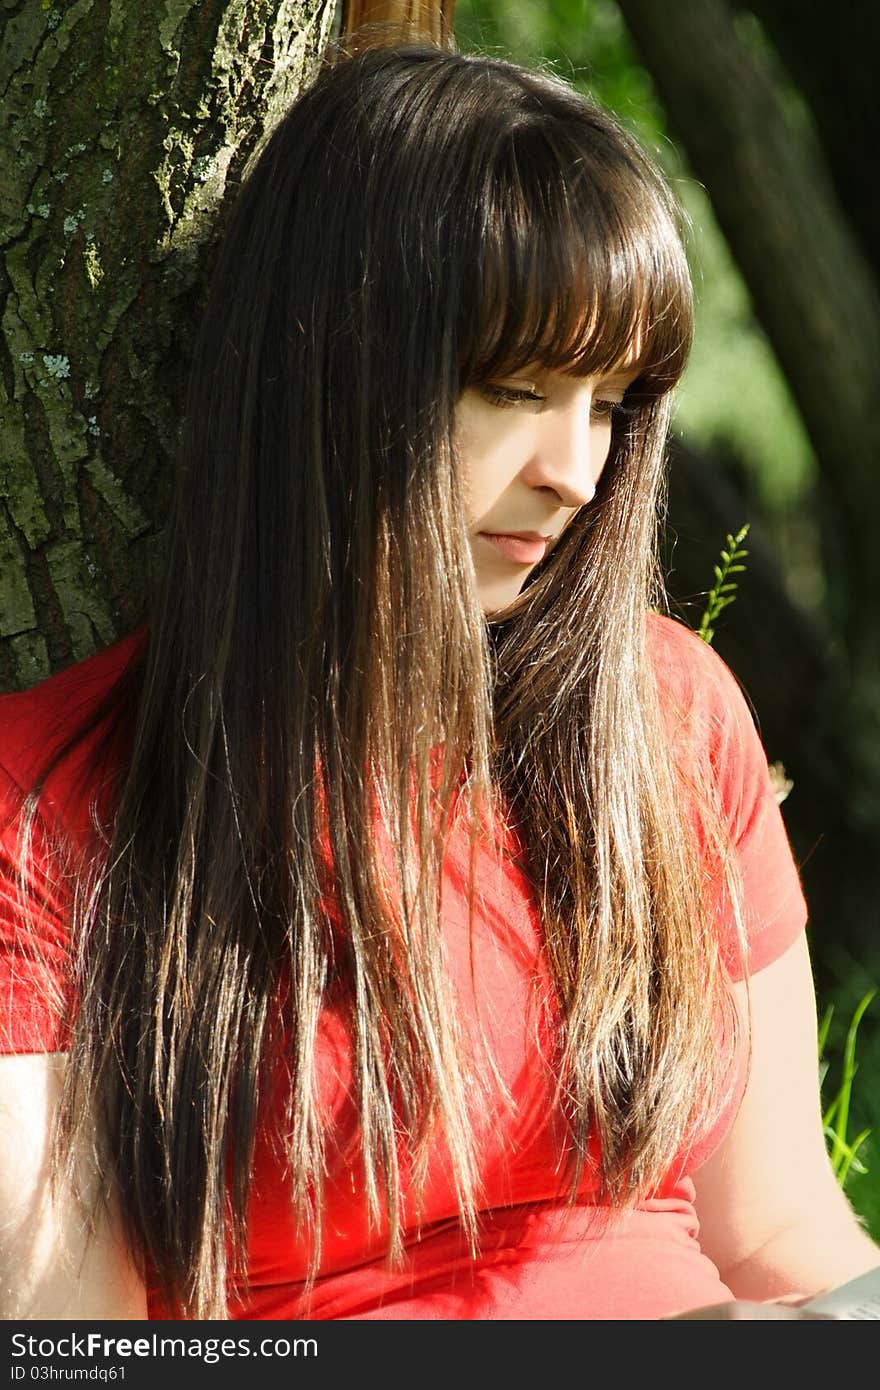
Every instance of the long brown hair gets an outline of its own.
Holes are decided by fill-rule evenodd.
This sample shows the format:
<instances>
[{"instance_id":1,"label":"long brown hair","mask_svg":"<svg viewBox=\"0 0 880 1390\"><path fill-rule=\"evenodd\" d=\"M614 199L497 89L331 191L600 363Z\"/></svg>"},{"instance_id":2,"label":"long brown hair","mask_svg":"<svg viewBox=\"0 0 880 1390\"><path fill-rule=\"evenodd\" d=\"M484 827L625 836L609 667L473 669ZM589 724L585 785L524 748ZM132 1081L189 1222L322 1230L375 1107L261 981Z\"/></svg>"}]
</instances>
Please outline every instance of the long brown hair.
<instances>
[{"instance_id":1,"label":"long brown hair","mask_svg":"<svg viewBox=\"0 0 880 1390\"><path fill-rule=\"evenodd\" d=\"M646 615L663 598L655 561L669 395L690 349L691 288L671 200L650 161L618 124L559 79L493 59L407 45L371 49L325 70L275 130L243 187L224 241L193 367L163 589L156 606L105 844L79 870L75 917L79 995L58 1132L57 1165L95 1118L105 1185L117 1189L131 1251L150 1258L166 1300L193 1318L225 1317L228 1276L244 1277L247 1198L266 1066L289 1029L290 1111L278 1124L289 1143L292 1195L319 1270L325 1140L315 1096L315 1031L329 993L348 1002L371 1218L387 1225L391 1257L401 1250L401 1191L441 1129L451 1154L463 1219L473 1228L480 1182L469 1117L473 1099L441 956L440 895L444 841L457 795L470 807L472 844L502 815L514 819L538 900L560 1006L559 1101L570 1127L569 1190L574 1193L593 1136L599 1140L598 1195L617 1206L654 1186L695 1125L694 1098L720 1093L716 1022L727 1007L723 975L646 651ZM594 373L635 356L639 369L595 500L576 517L510 609L487 622L477 603L456 455L453 412L462 390L533 359L574 372ZM378 811L387 831L392 872L373 832ZM339 923L326 906L328 862Z\"/></svg>"}]
</instances>

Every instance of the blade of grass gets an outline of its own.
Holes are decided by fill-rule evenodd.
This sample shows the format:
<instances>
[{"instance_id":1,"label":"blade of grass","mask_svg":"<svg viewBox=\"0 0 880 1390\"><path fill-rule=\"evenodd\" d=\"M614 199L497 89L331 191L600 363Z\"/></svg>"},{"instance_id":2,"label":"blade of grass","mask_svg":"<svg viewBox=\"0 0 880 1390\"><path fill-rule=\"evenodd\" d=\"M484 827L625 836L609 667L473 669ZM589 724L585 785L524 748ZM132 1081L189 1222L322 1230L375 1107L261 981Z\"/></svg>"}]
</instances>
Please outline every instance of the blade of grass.
<instances>
[{"instance_id":1,"label":"blade of grass","mask_svg":"<svg viewBox=\"0 0 880 1390\"><path fill-rule=\"evenodd\" d=\"M867 1173L867 1167L857 1158L858 1151L870 1135L870 1129L866 1127L856 1138L851 1145L845 1161L841 1166L838 1178L840 1185L844 1186L851 1168L856 1172L862 1174Z\"/></svg>"},{"instance_id":2,"label":"blade of grass","mask_svg":"<svg viewBox=\"0 0 880 1390\"><path fill-rule=\"evenodd\" d=\"M848 1029L844 1048L843 1065L843 1078L841 1090L841 1102L837 1117L836 1127L844 1140L847 1132L852 1085L857 1069L855 1058L856 1039L859 1025L864 1014L876 994L876 989L872 989L863 996L855 1010Z\"/></svg>"},{"instance_id":3,"label":"blade of grass","mask_svg":"<svg viewBox=\"0 0 880 1390\"><path fill-rule=\"evenodd\" d=\"M855 1053L858 1030L863 1015L877 993L876 989L871 989L861 999L855 1009L848 1028L843 1053L841 1086L823 1116L823 1121L830 1144L830 1158L834 1172L842 1186L850 1170L857 1164L856 1151L869 1135L871 1130L864 1131L852 1146L847 1142L847 1134L852 1087L857 1070ZM827 1037L827 1026L822 1035L823 1048ZM866 1171L860 1163L855 1171Z\"/></svg>"}]
</instances>

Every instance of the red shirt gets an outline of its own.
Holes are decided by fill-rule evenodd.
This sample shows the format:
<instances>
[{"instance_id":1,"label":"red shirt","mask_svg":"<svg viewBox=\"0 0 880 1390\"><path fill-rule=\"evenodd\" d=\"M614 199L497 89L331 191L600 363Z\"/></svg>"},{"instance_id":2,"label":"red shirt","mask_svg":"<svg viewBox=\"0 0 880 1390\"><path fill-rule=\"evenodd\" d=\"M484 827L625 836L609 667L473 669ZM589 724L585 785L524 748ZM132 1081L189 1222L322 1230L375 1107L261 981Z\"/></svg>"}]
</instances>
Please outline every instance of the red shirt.
<instances>
[{"instance_id":1,"label":"red shirt","mask_svg":"<svg viewBox=\"0 0 880 1390\"><path fill-rule=\"evenodd\" d=\"M357 1155L358 1121L353 1095L351 1046L344 1020L331 1005L324 1012L318 1036L319 1098L335 1139L325 1197L324 1257L310 1303L302 1298L308 1251L296 1233L285 1171L265 1129L258 1134L249 1222L249 1291L231 1289L228 1314L235 1319L650 1319L731 1296L700 1246L691 1175L724 1137L732 1121L737 1095L706 1138L690 1151L671 1156L668 1176L653 1195L623 1215L598 1212L586 1179L573 1210L560 1199L560 1128L551 1103L552 1010L536 903L527 879L511 855L500 860L485 848L477 863L477 902L470 940L467 901L468 836L462 824L452 833L444 865L442 938L476 1078L474 1114L482 1181L480 1242L476 1261L462 1231L447 1158L439 1147L428 1171L420 1227L405 1197L407 1244L404 1267L388 1269L382 1232L369 1233ZM89 741L51 777L41 799L30 882L17 884L19 804L50 749L98 701L131 655L136 641L132 637L25 692L0 697L0 1053L63 1052L67 1042L59 1012L45 997L47 980L63 991L63 967L69 947L69 886L47 847L60 830L77 841L88 832L83 807L69 796L74 775L89 762ZM682 624L652 616L649 643L674 756L712 769L743 880L750 969L756 972L783 953L806 925L805 902L755 726L735 679L717 655ZM147 1291L150 1318L168 1317L152 1283ZM20 892L39 931L24 933ZM721 915L722 945L731 946L734 926ZM487 1047L503 1085L491 1082L483 1048Z\"/></svg>"}]
</instances>

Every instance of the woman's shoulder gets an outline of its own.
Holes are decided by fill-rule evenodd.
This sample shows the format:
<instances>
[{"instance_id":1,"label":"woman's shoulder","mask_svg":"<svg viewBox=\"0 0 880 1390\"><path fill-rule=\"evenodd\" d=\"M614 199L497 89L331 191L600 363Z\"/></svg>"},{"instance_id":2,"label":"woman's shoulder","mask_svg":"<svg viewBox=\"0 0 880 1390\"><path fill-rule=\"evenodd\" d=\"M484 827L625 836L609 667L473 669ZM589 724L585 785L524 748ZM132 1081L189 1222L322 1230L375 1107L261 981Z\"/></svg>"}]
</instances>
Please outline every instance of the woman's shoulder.
<instances>
[{"instance_id":1,"label":"woman's shoulder","mask_svg":"<svg viewBox=\"0 0 880 1390\"><path fill-rule=\"evenodd\" d=\"M757 737L757 721L748 694L733 671L710 645L683 622L657 612L650 612L646 629L646 645L668 733L674 743L684 740L688 743L698 742L713 760L725 742L752 745Z\"/></svg>"},{"instance_id":2,"label":"woman's shoulder","mask_svg":"<svg viewBox=\"0 0 880 1390\"><path fill-rule=\"evenodd\" d=\"M779 798L751 704L733 672L711 646L682 623L654 613L648 625L648 641L663 715L675 761L687 786L714 787L719 812L726 827L742 889L743 924L748 945L749 969L756 972L781 954L805 926L807 910L797 867L779 806ZM727 962L736 979L739 969L737 953L730 953ZM723 898L718 921L730 921L727 899ZM733 939L734 928L728 924L728 938Z\"/></svg>"},{"instance_id":3,"label":"woman's shoulder","mask_svg":"<svg viewBox=\"0 0 880 1390\"><path fill-rule=\"evenodd\" d=\"M107 717L109 698L144 647L146 632L142 628L93 656L72 664L26 690L0 696L0 1053L51 1053L67 1051L69 1012L72 1004L71 923L72 863L68 853L88 843L93 832L92 796L101 792L104 766L117 755L112 719ZM38 795L35 809L27 799L29 793Z\"/></svg>"},{"instance_id":4,"label":"woman's shoulder","mask_svg":"<svg viewBox=\"0 0 880 1390\"><path fill-rule=\"evenodd\" d=\"M25 690L0 694L0 801L28 794L43 777L49 764L79 731L88 731L95 722L108 695L119 679L144 650L146 642L146 628L139 628L95 654L71 664ZM50 800L54 800L60 782L72 777L80 761L75 755L50 775L47 785ZM100 736L99 728L94 728L92 743Z\"/></svg>"},{"instance_id":5,"label":"woman's shoulder","mask_svg":"<svg viewBox=\"0 0 880 1390\"><path fill-rule=\"evenodd\" d=\"M684 622L656 611L650 611L646 627L647 649L661 696L685 708L698 704L724 702L741 689L735 675L712 647Z\"/></svg>"},{"instance_id":6,"label":"woman's shoulder","mask_svg":"<svg viewBox=\"0 0 880 1390\"><path fill-rule=\"evenodd\" d=\"M647 625L647 646L656 682L662 716L671 749L681 771L690 776L699 771L711 769L712 778L725 806L731 813L747 804L776 796L761 736L758 717L747 692L731 669L706 641L682 622L653 612Z\"/></svg>"}]
</instances>

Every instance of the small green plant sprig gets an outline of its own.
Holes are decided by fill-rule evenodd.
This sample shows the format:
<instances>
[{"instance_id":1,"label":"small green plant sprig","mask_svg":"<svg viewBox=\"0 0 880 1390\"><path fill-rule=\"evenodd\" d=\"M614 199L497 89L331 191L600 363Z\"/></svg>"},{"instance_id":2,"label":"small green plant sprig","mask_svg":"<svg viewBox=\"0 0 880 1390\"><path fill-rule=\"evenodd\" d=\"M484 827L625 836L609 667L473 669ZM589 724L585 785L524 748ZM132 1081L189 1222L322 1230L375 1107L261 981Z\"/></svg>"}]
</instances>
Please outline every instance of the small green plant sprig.
<instances>
[{"instance_id":1,"label":"small green plant sprig","mask_svg":"<svg viewBox=\"0 0 880 1390\"><path fill-rule=\"evenodd\" d=\"M736 594L736 581L731 580L730 576L744 571L746 567L742 562L749 552L740 548L750 529L748 522L734 535L726 535L726 548L721 551L721 563L714 566L715 584L708 596L707 605L696 633L710 645L714 636L714 624L724 608L734 601Z\"/></svg>"},{"instance_id":2,"label":"small green plant sprig","mask_svg":"<svg viewBox=\"0 0 880 1390\"><path fill-rule=\"evenodd\" d=\"M857 1154L872 1132L867 1127L852 1139L848 1139L849 1115L853 1081L858 1068L855 1059L856 1042L859 1025L863 1016L878 991L874 987L864 995L855 1008L848 1028L843 1051L841 1085L823 1115L823 1125L829 1145L830 1160L839 1185L843 1188L851 1172L865 1174L868 1170ZM819 1032L820 1084L825 1082L829 1064L824 1054L834 1007L830 1004L824 1013Z\"/></svg>"}]
</instances>

